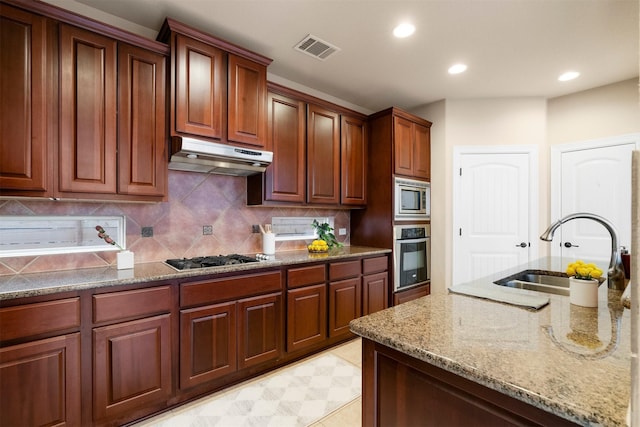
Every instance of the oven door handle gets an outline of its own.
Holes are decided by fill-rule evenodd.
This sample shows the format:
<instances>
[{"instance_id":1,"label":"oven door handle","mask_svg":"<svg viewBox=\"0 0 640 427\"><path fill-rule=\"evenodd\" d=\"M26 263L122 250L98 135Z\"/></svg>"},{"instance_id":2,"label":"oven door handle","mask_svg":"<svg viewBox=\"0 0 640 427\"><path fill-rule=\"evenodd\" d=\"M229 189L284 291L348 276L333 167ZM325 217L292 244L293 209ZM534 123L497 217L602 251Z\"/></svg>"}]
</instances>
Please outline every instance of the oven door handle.
<instances>
[{"instance_id":1,"label":"oven door handle","mask_svg":"<svg viewBox=\"0 0 640 427\"><path fill-rule=\"evenodd\" d=\"M425 243L429 240L429 236L425 238L407 239L402 240L400 239L396 240L397 245L398 244L411 243L418 243L425 242Z\"/></svg>"}]
</instances>

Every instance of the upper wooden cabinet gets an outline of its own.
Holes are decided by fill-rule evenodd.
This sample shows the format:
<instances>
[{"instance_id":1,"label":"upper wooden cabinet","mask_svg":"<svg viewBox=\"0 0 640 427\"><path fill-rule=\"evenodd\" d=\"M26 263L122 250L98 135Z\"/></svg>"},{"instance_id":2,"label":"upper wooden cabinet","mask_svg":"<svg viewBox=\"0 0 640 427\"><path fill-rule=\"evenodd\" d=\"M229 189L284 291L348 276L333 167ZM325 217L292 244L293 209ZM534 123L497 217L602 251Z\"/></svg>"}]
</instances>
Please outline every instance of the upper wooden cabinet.
<instances>
[{"instance_id":1,"label":"upper wooden cabinet","mask_svg":"<svg viewBox=\"0 0 640 427\"><path fill-rule=\"evenodd\" d=\"M2 5L2 51L9 54L0 71L3 89L0 124L0 188L3 196L18 196L137 201L160 201L166 198L167 180L166 71L168 46L68 13L47 4L33 2L18 5L29 10Z\"/></svg>"},{"instance_id":2,"label":"upper wooden cabinet","mask_svg":"<svg viewBox=\"0 0 640 427\"><path fill-rule=\"evenodd\" d=\"M18 194L45 194L49 184L46 170L49 168L47 144L47 96L48 68L51 62L47 49L46 18L3 4L0 10L0 51L2 55L0 77L1 94L0 99L0 190L11 190Z\"/></svg>"},{"instance_id":3,"label":"upper wooden cabinet","mask_svg":"<svg viewBox=\"0 0 640 427\"><path fill-rule=\"evenodd\" d=\"M307 202L314 204L338 204L340 199L340 117L338 113L309 103L307 115Z\"/></svg>"},{"instance_id":4,"label":"upper wooden cabinet","mask_svg":"<svg viewBox=\"0 0 640 427\"><path fill-rule=\"evenodd\" d=\"M249 205L289 203L300 205L310 204L332 206L358 207L366 205L367 149L366 116L276 84L269 82L268 105L268 130L267 149L274 152L274 160L263 175L256 175L247 177L247 201Z\"/></svg>"},{"instance_id":5,"label":"upper wooden cabinet","mask_svg":"<svg viewBox=\"0 0 640 427\"><path fill-rule=\"evenodd\" d=\"M159 40L170 43L172 53L171 100L171 134L179 136L183 135L208 138L219 142L264 148L267 137L267 90L266 69L272 60L190 27L172 19L167 18L158 36Z\"/></svg>"},{"instance_id":6,"label":"upper wooden cabinet","mask_svg":"<svg viewBox=\"0 0 640 427\"><path fill-rule=\"evenodd\" d=\"M430 179L430 125L422 124L394 114L393 121L394 154L395 162L395 174L418 178Z\"/></svg>"}]
</instances>

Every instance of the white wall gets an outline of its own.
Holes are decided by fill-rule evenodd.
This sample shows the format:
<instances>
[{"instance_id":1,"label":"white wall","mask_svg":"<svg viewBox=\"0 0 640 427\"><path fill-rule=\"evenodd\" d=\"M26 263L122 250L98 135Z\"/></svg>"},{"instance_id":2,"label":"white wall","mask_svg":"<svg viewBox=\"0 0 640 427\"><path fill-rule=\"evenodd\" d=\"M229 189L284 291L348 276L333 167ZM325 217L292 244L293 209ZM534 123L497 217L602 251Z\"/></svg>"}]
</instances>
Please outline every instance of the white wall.
<instances>
[{"instance_id":1,"label":"white wall","mask_svg":"<svg viewBox=\"0 0 640 427\"><path fill-rule=\"evenodd\" d=\"M548 115L547 119L548 139L550 145L594 139L626 134L640 132L640 104L638 78L636 78L548 100Z\"/></svg>"}]
</instances>

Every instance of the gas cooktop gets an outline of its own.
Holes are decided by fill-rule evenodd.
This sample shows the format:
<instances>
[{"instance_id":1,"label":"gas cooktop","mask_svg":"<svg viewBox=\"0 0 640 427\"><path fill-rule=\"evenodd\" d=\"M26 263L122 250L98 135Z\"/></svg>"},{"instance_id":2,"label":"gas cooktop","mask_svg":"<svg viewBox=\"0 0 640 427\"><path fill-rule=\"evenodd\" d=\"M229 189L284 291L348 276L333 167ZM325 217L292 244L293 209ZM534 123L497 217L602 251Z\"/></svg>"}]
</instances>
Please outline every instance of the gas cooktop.
<instances>
[{"instance_id":1,"label":"gas cooktop","mask_svg":"<svg viewBox=\"0 0 640 427\"><path fill-rule=\"evenodd\" d=\"M253 262L259 262L258 259L242 255L234 254L226 255L210 256L178 259L170 259L166 260L166 263L178 270L194 269L201 268L219 266L248 263Z\"/></svg>"}]
</instances>

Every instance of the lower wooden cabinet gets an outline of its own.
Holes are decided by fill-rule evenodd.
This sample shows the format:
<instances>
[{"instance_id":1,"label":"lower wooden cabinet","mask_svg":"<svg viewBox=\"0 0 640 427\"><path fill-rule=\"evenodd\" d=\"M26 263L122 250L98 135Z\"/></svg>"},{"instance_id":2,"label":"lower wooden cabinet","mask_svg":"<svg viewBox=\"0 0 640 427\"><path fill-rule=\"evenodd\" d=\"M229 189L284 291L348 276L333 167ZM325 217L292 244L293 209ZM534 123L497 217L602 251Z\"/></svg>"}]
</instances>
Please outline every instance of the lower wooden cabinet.
<instances>
[{"instance_id":1,"label":"lower wooden cabinet","mask_svg":"<svg viewBox=\"0 0 640 427\"><path fill-rule=\"evenodd\" d=\"M172 368L171 357L172 353L170 313L98 328L93 330L93 378L94 420L131 420L146 414L144 410L154 404L165 402L172 395Z\"/></svg>"},{"instance_id":2,"label":"lower wooden cabinet","mask_svg":"<svg viewBox=\"0 0 640 427\"><path fill-rule=\"evenodd\" d=\"M425 296L430 295L430 284L419 286L400 292L394 293L394 306Z\"/></svg>"},{"instance_id":3,"label":"lower wooden cabinet","mask_svg":"<svg viewBox=\"0 0 640 427\"><path fill-rule=\"evenodd\" d=\"M236 324L235 315L236 311L235 301L180 311L180 387L185 388L197 385L231 373L236 371Z\"/></svg>"},{"instance_id":4,"label":"lower wooden cabinet","mask_svg":"<svg viewBox=\"0 0 640 427\"><path fill-rule=\"evenodd\" d=\"M20 344L0 349L0 426L41 426L45 425L68 426L76 426L81 424L80 353L80 333L72 333L67 335Z\"/></svg>"},{"instance_id":5,"label":"lower wooden cabinet","mask_svg":"<svg viewBox=\"0 0 640 427\"><path fill-rule=\"evenodd\" d=\"M282 355L283 347L283 324L282 293L275 293L266 295L239 300L237 304L238 312L237 342L238 350L237 354L238 368L242 369L262 363L277 359Z\"/></svg>"},{"instance_id":6,"label":"lower wooden cabinet","mask_svg":"<svg viewBox=\"0 0 640 427\"><path fill-rule=\"evenodd\" d=\"M327 309L326 284L321 284L292 289L287 290L287 351L290 352L302 349L317 344L322 343L327 337Z\"/></svg>"},{"instance_id":7,"label":"lower wooden cabinet","mask_svg":"<svg viewBox=\"0 0 640 427\"><path fill-rule=\"evenodd\" d=\"M384 272L362 276L362 315L367 315L384 309L388 307L388 289L389 285L388 276L388 272Z\"/></svg>"},{"instance_id":8,"label":"lower wooden cabinet","mask_svg":"<svg viewBox=\"0 0 640 427\"><path fill-rule=\"evenodd\" d=\"M350 321L359 317L361 313L361 279L359 276L355 278L329 283L329 317L328 321L329 331L329 336L333 337L345 335L350 335L349 324Z\"/></svg>"}]
</instances>

